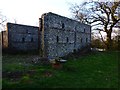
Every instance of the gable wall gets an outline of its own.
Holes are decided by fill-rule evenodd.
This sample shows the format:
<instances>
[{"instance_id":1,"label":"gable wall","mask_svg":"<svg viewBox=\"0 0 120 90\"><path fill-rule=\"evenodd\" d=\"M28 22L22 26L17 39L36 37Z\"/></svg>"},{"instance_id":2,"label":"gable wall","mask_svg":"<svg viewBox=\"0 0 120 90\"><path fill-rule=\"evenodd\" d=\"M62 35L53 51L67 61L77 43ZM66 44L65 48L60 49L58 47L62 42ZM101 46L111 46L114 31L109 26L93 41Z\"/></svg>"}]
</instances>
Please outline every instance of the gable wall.
<instances>
[{"instance_id":1,"label":"gable wall","mask_svg":"<svg viewBox=\"0 0 120 90\"><path fill-rule=\"evenodd\" d=\"M29 26L25 25L15 24L11 23L7 23L8 31L8 43L9 41L8 47L13 49L26 51L27 50L34 50L38 49L38 27Z\"/></svg>"},{"instance_id":2,"label":"gable wall","mask_svg":"<svg viewBox=\"0 0 120 90\"><path fill-rule=\"evenodd\" d=\"M75 50L81 49L81 48L86 46L91 43L90 42L91 38L90 39L91 33L91 27L88 25L81 23L78 22L74 20L72 20L68 18L55 14L51 13L46 13L48 14L44 14L42 18L43 18L44 22L44 39L46 56L51 58L54 57L61 57L68 54L69 53L74 51ZM81 41L82 38L82 43ZM84 31L85 29L85 33Z\"/></svg>"}]
</instances>

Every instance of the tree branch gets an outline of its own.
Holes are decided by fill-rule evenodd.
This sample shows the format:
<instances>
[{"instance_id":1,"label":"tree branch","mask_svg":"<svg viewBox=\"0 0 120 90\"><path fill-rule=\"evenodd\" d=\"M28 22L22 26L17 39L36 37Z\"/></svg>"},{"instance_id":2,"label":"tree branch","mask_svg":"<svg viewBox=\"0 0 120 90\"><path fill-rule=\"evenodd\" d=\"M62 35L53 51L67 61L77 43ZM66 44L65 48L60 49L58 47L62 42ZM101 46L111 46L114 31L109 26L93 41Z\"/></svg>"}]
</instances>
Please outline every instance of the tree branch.
<instances>
[{"instance_id":1,"label":"tree branch","mask_svg":"<svg viewBox=\"0 0 120 90\"><path fill-rule=\"evenodd\" d=\"M96 30L106 32L102 29L97 28L93 29L94 30Z\"/></svg>"},{"instance_id":2,"label":"tree branch","mask_svg":"<svg viewBox=\"0 0 120 90\"><path fill-rule=\"evenodd\" d=\"M107 45L103 38L103 37L100 31L99 32L99 33L104 44Z\"/></svg>"}]
</instances>

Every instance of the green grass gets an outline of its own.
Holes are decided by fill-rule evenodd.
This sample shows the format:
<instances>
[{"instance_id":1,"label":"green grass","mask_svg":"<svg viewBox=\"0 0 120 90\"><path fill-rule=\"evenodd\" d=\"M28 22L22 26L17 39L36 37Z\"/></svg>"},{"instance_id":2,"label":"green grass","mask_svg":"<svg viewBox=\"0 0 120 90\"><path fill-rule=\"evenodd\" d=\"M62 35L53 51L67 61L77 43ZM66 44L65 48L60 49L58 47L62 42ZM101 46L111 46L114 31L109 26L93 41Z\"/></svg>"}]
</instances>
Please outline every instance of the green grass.
<instances>
[{"instance_id":1,"label":"green grass","mask_svg":"<svg viewBox=\"0 0 120 90\"><path fill-rule=\"evenodd\" d=\"M63 64L63 68L61 69L55 69L50 65L46 66L42 65L28 63L30 62L25 60L28 60L29 56L30 55L3 55L3 72L13 72L19 76L19 77L16 78L8 76L4 77L2 82L3 88L7 87L8 88L118 88L118 57L120 54L120 52L98 52L94 53L91 53L87 55L76 58L72 57L65 63ZM47 76L46 77L45 72L47 72L51 73L51 76ZM20 77L18 71L22 73L22 74ZM32 71L32 73L28 73L28 71Z\"/></svg>"}]
</instances>

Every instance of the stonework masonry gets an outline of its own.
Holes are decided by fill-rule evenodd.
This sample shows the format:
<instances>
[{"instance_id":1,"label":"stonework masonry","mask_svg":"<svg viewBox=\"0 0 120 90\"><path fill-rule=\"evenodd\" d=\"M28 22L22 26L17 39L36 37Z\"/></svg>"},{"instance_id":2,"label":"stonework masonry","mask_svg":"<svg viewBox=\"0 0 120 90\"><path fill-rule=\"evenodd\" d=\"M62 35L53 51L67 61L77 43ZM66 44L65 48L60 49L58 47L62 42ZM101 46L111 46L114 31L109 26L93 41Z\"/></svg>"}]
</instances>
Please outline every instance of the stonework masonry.
<instances>
[{"instance_id":1,"label":"stonework masonry","mask_svg":"<svg viewBox=\"0 0 120 90\"><path fill-rule=\"evenodd\" d=\"M44 48L44 55L46 55L46 56L51 58L54 57L61 57L68 54L69 53L74 51L75 50L81 49L81 48L86 46L89 45L90 45L91 39L91 26L86 24L81 23L77 21L64 17L56 14L54 14L50 12L50 13L43 14L41 18L42 20L43 26L45 26L41 28L42 32L43 36L44 35L42 39L43 40L42 44L42 48Z\"/></svg>"},{"instance_id":2,"label":"stonework masonry","mask_svg":"<svg viewBox=\"0 0 120 90\"><path fill-rule=\"evenodd\" d=\"M1 33L1 37L2 41L1 39L2 43L2 48L7 48L8 46L8 32L6 31L2 31Z\"/></svg>"},{"instance_id":3,"label":"stonework masonry","mask_svg":"<svg viewBox=\"0 0 120 90\"><path fill-rule=\"evenodd\" d=\"M90 45L91 41L91 26L65 17L49 12L42 15L40 19L39 17L39 27L30 26L17 24L12 23L8 23L7 25L7 29L6 33L4 37L6 38L8 37L8 48L12 48L14 49L26 51L29 50L38 50L38 48L41 52L40 54L44 57L52 58L61 57L70 53L74 51L75 50L77 50L87 46ZM3 43L5 43L5 40L3 40ZM6 36L7 34L7 37Z\"/></svg>"},{"instance_id":4,"label":"stonework masonry","mask_svg":"<svg viewBox=\"0 0 120 90\"><path fill-rule=\"evenodd\" d=\"M38 27L29 26L25 25L15 24L11 23L7 23L7 30L8 36L7 34L8 38L8 46L10 49L21 50L27 51L28 50L37 50L38 48Z\"/></svg>"}]
</instances>

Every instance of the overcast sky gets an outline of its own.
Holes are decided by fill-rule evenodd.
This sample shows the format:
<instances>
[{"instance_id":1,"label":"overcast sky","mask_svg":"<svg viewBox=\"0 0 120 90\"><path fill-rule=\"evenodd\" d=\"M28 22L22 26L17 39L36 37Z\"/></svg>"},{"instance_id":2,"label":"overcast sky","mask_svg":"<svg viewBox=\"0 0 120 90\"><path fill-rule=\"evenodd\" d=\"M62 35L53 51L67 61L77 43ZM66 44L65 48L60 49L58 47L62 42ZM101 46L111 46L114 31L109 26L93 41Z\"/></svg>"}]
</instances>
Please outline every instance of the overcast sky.
<instances>
[{"instance_id":1,"label":"overcast sky","mask_svg":"<svg viewBox=\"0 0 120 90\"><path fill-rule=\"evenodd\" d=\"M70 4L79 3L80 3L85 0L0 0L0 12L7 17L7 18L9 22L13 22L14 24L15 20L18 24L24 24L29 25L38 26L38 21L41 16L41 14L48 12L51 12L59 14L63 16L70 17L71 17L71 14L69 8L70 8Z\"/></svg>"}]
</instances>

